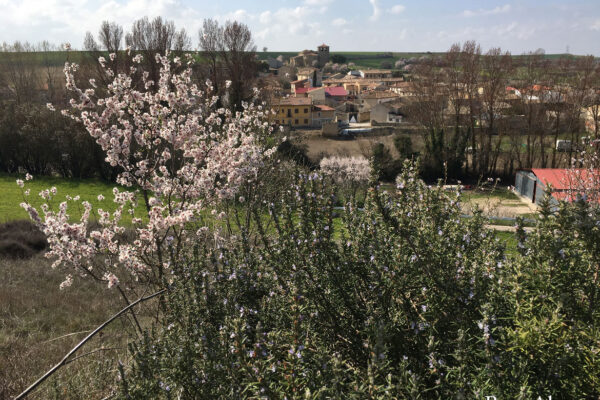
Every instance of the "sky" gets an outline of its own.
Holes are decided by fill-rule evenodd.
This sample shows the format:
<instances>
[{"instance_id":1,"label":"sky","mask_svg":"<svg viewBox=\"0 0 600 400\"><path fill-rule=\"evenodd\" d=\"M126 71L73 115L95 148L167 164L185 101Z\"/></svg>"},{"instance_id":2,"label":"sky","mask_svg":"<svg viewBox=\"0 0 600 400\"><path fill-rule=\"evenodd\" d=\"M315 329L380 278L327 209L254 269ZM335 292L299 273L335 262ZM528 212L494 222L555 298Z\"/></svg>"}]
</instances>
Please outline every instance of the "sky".
<instances>
[{"instance_id":1,"label":"sky","mask_svg":"<svg viewBox=\"0 0 600 400\"><path fill-rule=\"evenodd\" d=\"M600 0L527 0L517 1L449 0L219 0L0 0L0 42L12 43L17 40L35 43L45 40L55 44L70 42L74 48L81 48L86 30L96 34L102 20L118 22L127 31L134 20L144 16L160 16L174 21L178 28L185 27L192 38L194 48L198 42L198 32L204 18L213 18L221 22L235 20L248 24L259 52L265 47L270 51L299 51L305 49L314 49L323 42L329 45L332 51L396 51L400 52L423 51L446 51L453 43L475 40L480 43L484 51L495 46L517 54L542 48L548 53L592 54L600 57Z\"/></svg>"}]
</instances>

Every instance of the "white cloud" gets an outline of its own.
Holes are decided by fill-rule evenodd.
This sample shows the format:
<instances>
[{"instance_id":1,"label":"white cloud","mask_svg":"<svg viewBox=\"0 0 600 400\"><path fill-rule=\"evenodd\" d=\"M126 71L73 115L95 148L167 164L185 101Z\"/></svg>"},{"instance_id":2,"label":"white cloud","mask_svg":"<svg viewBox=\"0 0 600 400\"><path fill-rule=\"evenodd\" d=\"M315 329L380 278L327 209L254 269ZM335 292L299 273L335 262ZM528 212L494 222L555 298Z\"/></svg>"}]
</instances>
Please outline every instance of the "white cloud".
<instances>
[{"instance_id":1,"label":"white cloud","mask_svg":"<svg viewBox=\"0 0 600 400\"><path fill-rule=\"evenodd\" d=\"M379 0L369 0L369 3L372 5L373 9L373 13L370 17L370 20L374 21L378 20L381 14L381 9L379 5Z\"/></svg>"},{"instance_id":2,"label":"white cloud","mask_svg":"<svg viewBox=\"0 0 600 400\"><path fill-rule=\"evenodd\" d=\"M504 4L506 5L496 7L492 9L465 10L462 14L465 17L469 17L484 16L501 14L509 12L512 8L510 4Z\"/></svg>"},{"instance_id":3,"label":"white cloud","mask_svg":"<svg viewBox=\"0 0 600 400\"><path fill-rule=\"evenodd\" d=\"M597 31L600 31L600 19L599 17L590 27L590 29Z\"/></svg>"},{"instance_id":4,"label":"white cloud","mask_svg":"<svg viewBox=\"0 0 600 400\"><path fill-rule=\"evenodd\" d=\"M282 8L272 11L265 11L259 15L258 20L260 23L267 26L257 32L254 36L262 40L269 40L276 36L287 36L292 35L305 36L309 34L318 31L318 27L316 24L307 22L310 15L320 12L320 8L316 8L306 5L293 8Z\"/></svg>"},{"instance_id":5,"label":"white cloud","mask_svg":"<svg viewBox=\"0 0 600 400\"><path fill-rule=\"evenodd\" d=\"M54 43L69 42L73 43L74 48L80 48L86 30L96 33L102 21L106 20L120 24L127 32L131 27L132 22L144 16L151 18L161 16L168 20L173 20L178 28L185 27L193 39L196 32L202 22L202 16L196 11L182 4L180 0L130 0L122 1L112 0L96 1L92 2L75 0L47 0L43 2L34 0L9 0L3 2L0 18L0 37L9 42L16 40L36 42L44 39Z\"/></svg>"},{"instance_id":6,"label":"white cloud","mask_svg":"<svg viewBox=\"0 0 600 400\"><path fill-rule=\"evenodd\" d=\"M394 14L399 14L401 13L405 10L405 6L403 5L394 5L390 10L391 13Z\"/></svg>"},{"instance_id":7,"label":"white cloud","mask_svg":"<svg viewBox=\"0 0 600 400\"><path fill-rule=\"evenodd\" d=\"M270 11L265 11L260 14L259 19L260 23L265 24L271 23L272 15Z\"/></svg>"},{"instance_id":8,"label":"white cloud","mask_svg":"<svg viewBox=\"0 0 600 400\"><path fill-rule=\"evenodd\" d=\"M320 6L326 6L332 3L334 1L332 0L304 0L304 4L306 5L313 6L317 5Z\"/></svg>"},{"instance_id":9,"label":"white cloud","mask_svg":"<svg viewBox=\"0 0 600 400\"><path fill-rule=\"evenodd\" d=\"M253 15L248 13L245 9L239 9L232 12L230 12L220 16L217 16L216 19L222 21L235 21L242 22L254 19L256 17Z\"/></svg>"},{"instance_id":10,"label":"white cloud","mask_svg":"<svg viewBox=\"0 0 600 400\"><path fill-rule=\"evenodd\" d=\"M407 28L403 28L394 38L399 40L403 40L406 39L408 32Z\"/></svg>"},{"instance_id":11,"label":"white cloud","mask_svg":"<svg viewBox=\"0 0 600 400\"><path fill-rule=\"evenodd\" d=\"M337 18L332 21L332 25L337 27L341 27L347 24L349 22L343 18Z\"/></svg>"}]
</instances>

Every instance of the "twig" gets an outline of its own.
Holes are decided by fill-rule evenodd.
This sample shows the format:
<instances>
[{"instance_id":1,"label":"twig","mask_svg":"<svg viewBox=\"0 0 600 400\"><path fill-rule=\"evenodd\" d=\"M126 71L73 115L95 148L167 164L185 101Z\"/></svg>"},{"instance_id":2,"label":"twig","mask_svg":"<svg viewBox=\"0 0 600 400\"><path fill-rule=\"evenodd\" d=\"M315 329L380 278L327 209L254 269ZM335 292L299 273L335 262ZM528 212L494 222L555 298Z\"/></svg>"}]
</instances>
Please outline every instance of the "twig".
<instances>
[{"instance_id":1,"label":"twig","mask_svg":"<svg viewBox=\"0 0 600 400\"><path fill-rule=\"evenodd\" d=\"M96 349L86 353L80 355L71 359L70 359L63 364L66 365L79 359L88 355L89 355L102 351L119 350L125 348L123 347L103 347Z\"/></svg>"},{"instance_id":2,"label":"twig","mask_svg":"<svg viewBox=\"0 0 600 400\"><path fill-rule=\"evenodd\" d=\"M83 331L75 332L67 334L54 338L48 340L44 342L41 343L43 344L47 343L64 338L69 336L76 335L82 333L87 333L91 331L89 330L85 330L87 331Z\"/></svg>"},{"instance_id":3,"label":"twig","mask_svg":"<svg viewBox=\"0 0 600 400\"><path fill-rule=\"evenodd\" d=\"M99 326L63 357L63 359L47 372L23 392L16 397L15 400L23 399L32 391L49 377L60 368L66 364L69 357L73 354L94 336L112 322L137 304L145 301L162 294L168 290L166 288L159 291L148 296L139 298L138 300L132 303L114 315L109 319Z\"/></svg>"},{"instance_id":4,"label":"twig","mask_svg":"<svg viewBox=\"0 0 600 400\"><path fill-rule=\"evenodd\" d=\"M134 311L131 308L131 313L136 326L137 326L139 334L142 335L143 333L142 329ZM120 286L121 285L117 285L117 288L124 300L128 307L130 303L127 297L124 292Z\"/></svg>"}]
</instances>

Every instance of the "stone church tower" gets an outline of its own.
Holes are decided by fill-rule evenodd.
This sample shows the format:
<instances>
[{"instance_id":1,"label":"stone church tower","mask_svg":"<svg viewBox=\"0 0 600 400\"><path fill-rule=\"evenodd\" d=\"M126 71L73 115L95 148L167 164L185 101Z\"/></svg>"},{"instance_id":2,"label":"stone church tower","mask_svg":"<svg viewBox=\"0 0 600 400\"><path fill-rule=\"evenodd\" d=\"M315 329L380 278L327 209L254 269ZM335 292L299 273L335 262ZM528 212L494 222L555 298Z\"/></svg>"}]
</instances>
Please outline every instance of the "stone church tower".
<instances>
[{"instance_id":1,"label":"stone church tower","mask_svg":"<svg viewBox=\"0 0 600 400\"><path fill-rule=\"evenodd\" d=\"M318 46L318 67L321 68L328 62L329 62L329 48L330 47L325 44L321 44L323 45Z\"/></svg>"}]
</instances>

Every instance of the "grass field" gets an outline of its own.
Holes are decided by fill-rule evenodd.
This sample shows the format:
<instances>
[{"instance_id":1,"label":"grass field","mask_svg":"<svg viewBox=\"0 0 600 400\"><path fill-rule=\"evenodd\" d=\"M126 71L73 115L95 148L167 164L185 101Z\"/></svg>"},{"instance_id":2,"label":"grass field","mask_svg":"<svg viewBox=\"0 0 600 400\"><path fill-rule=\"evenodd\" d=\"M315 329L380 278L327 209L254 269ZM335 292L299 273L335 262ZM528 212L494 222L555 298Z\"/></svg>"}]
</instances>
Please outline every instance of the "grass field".
<instances>
[{"instance_id":1,"label":"grass field","mask_svg":"<svg viewBox=\"0 0 600 400\"><path fill-rule=\"evenodd\" d=\"M35 177L32 181L26 182L25 189L30 188L30 194L26 199L37 209L44 202L38 195L40 191L53 187L57 187L57 194L50 204L57 209L60 202L65 201L67 195L72 197L80 195L81 201L88 201L93 205L94 209L98 207L108 211L114 211L116 207L113 198L112 190L116 185L96 180L82 180L46 177ZM0 218L0 223L15 220L28 218L27 212L18 205L25 200L22 189L16 185L16 178L25 179L22 175L0 175ZM69 213L74 220L81 217L82 208L78 206L76 202L69 202ZM104 195L104 200L98 201L99 194ZM136 213L143 211L141 204ZM123 216L126 221L128 216Z\"/></svg>"}]
</instances>

